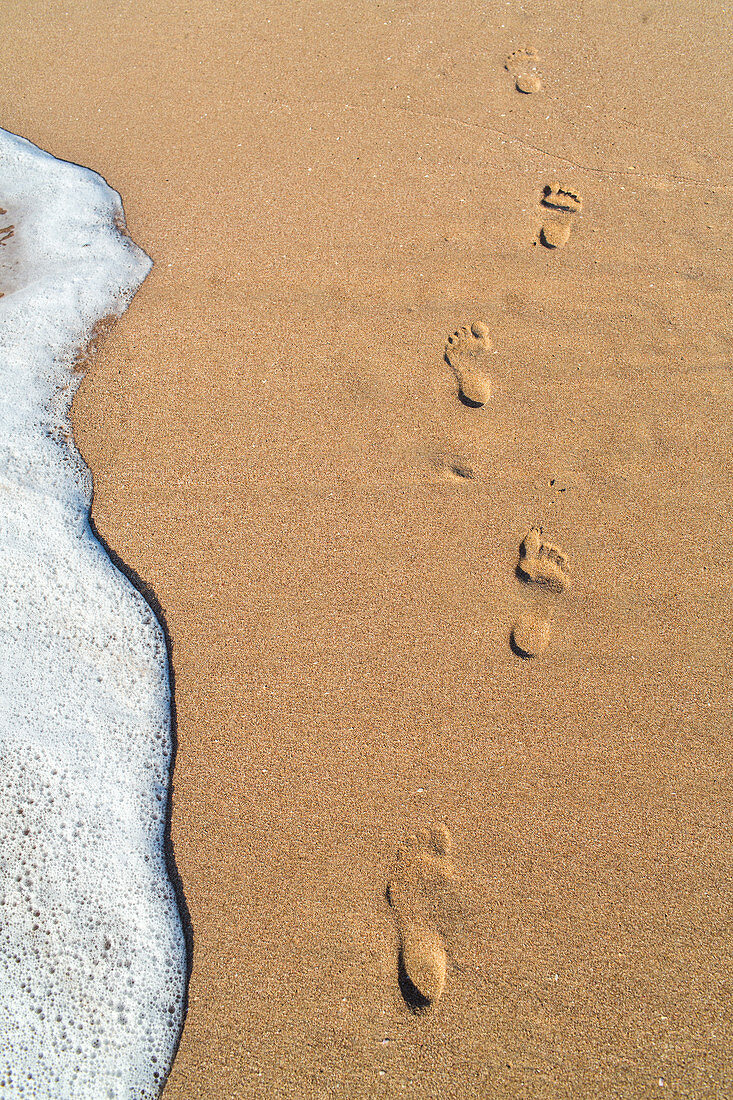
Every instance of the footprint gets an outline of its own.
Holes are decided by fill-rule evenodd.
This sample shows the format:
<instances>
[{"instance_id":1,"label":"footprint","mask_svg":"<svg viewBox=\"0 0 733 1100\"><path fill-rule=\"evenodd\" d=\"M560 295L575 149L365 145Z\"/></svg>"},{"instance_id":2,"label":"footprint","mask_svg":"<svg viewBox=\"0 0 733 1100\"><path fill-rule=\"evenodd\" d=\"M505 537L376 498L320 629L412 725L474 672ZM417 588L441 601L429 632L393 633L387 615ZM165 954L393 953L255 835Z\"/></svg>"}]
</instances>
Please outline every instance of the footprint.
<instances>
[{"instance_id":1,"label":"footprint","mask_svg":"<svg viewBox=\"0 0 733 1100\"><path fill-rule=\"evenodd\" d=\"M443 825L408 836L405 846L399 849L395 865L387 887L387 898L394 911L399 935L398 978L401 991L408 1006L414 1012L425 1011L435 1004L444 991L448 966L448 954L442 932L451 913L459 907L455 871L450 857L452 842L448 829Z\"/></svg>"},{"instance_id":2,"label":"footprint","mask_svg":"<svg viewBox=\"0 0 733 1100\"><path fill-rule=\"evenodd\" d=\"M517 571L521 578L547 588L556 593L563 593L570 585L570 574L566 556L560 548L549 542L544 542L542 528L532 527L525 537L520 546Z\"/></svg>"},{"instance_id":3,"label":"footprint","mask_svg":"<svg viewBox=\"0 0 733 1100\"><path fill-rule=\"evenodd\" d=\"M564 592L570 585L570 574L566 556L562 550L552 543L543 541L542 528L532 527L520 545L518 564L516 568L518 578L539 588L557 594ZM525 611L513 625L510 637L511 650L519 657L532 658L545 652L551 640L554 615L552 607L544 600L537 600L533 609Z\"/></svg>"},{"instance_id":4,"label":"footprint","mask_svg":"<svg viewBox=\"0 0 733 1100\"><path fill-rule=\"evenodd\" d=\"M466 325L448 337L445 349L445 359L454 371L459 387L459 397L463 403L470 407L477 408L483 406L491 397L491 380L487 368L491 342L487 326L481 322L474 322L469 329Z\"/></svg>"},{"instance_id":5,"label":"footprint","mask_svg":"<svg viewBox=\"0 0 733 1100\"><path fill-rule=\"evenodd\" d=\"M531 47L515 49L505 60L505 69L514 77L516 90L526 94L536 93L542 89L542 81L537 69L539 58L537 51Z\"/></svg>"},{"instance_id":6,"label":"footprint","mask_svg":"<svg viewBox=\"0 0 733 1100\"><path fill-rule=\"evenodd\" d=\"M582 200L578 194L555 182L545 187L540 201L542 206L553 212L553 216L546 218L540 230L540 240L545 247L553 249L561 247L568 242L573 217L582 210Z\"/></svg>"}]
</instances>

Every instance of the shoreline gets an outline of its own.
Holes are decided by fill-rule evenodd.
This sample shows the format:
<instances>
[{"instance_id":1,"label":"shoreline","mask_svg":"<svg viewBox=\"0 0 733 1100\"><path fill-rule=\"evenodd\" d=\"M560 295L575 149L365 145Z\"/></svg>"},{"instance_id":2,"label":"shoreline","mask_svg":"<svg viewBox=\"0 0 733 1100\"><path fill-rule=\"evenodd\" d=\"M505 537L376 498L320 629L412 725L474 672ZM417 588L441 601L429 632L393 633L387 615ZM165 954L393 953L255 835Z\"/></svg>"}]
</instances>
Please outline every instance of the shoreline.
<instances>
[{"instance_id":1,"label":"shoreline","mask_svg":"<svg viewBox=\"0 0 733 1100\"><path fill-rule=\"evenodd\" d=\"M10 1097L26 1095L29 1086L39 1095L140 1095L160 1087L160 1066L173 1060L172 1032L180 1033L184 958L183 937L163 857L164 818L159 805L170 767L169 688L161 659L162 636L150 608L124 581L89 529L93 480L71 438L70 408L85 367L102 333L127 306L151 267L149 258L117 229L123 213L118 196L99 176L59 159L3 130L0 187L14 223L3 246L2 422L3 560L0 721L3 786L0 810L3 841L0 982L6 1010L2 1019L0 1087Z\"/></svg>"}]
</instances>

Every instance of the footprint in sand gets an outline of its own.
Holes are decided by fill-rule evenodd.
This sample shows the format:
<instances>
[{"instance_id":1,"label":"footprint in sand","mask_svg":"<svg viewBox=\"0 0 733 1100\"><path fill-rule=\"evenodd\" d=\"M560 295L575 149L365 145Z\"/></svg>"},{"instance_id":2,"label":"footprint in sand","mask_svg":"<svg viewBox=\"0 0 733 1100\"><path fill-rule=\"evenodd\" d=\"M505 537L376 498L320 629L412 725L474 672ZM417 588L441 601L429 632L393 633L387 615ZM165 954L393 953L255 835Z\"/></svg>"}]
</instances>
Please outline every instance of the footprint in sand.
<instances>
[{"instance_id":1,"label":"footprint in sand","mask_svg":"<svg viewBox=\"0 0 733 1100\"><path fill-rule=\"evenodd\" d=\"M582 200L577 193L563 187L556 181L544 188L541 204L545 209L552 212L552 216L546 218L542 225L540 233L540 240L545 247L553 249L563 246L568 241L574 216L582 210Z\"/></svg>"},{"instance_id":2,"label":"footprint in sand","mask_svg":"<svg viewBox=\"0 0 733 1100\"><path fill-rule=\"evenodd\" d=\"M565 591L570 585L570 574L566 556L560 548L548 541L544 541L542 527L532 527L525 537L520 546L517 570L522 579L536 583L558 593Z\"/></svg>"},{"instance_id":3,"label":"footprint in sand","mask_svg":"<svg viewBox=\"0 0 733 1100\"><path fill-rule=\"evenodd\" d=\"M479 408L487 402L491 395L491 380L488 371L488 362L491 345L488 328L483 322L474 322L470 328L464 326L449 336L445 348L445 360L453 369L459 388L459 398L466 405L473 408Z\"/></svg>"},{"instance_id":4,"label":"footprint in sand","mask_svg":"<svg viewBox=\"0 0 733 1100\"><path fill-rule=\"evenodd\" d=\"M443 825L408 836L405 846L399 849L395 865L387 887L387 898L395 913L399 939L398 978L402 994L411 1011L426 1011L440 998L445 986L448 964L448 953L442 933L451 915L461 908L454 868L450 857L452 842L448 829Z\"/></svg>"},{"instance_id":5,"label":"footprint in sand","mask_svg":"<svg viewBox=\"0 0 733 1100\"><path fill-rule=\"evenodd\" d=\"M542 81L537 66L539 55L535 49L529 47L516 49L505 59L505 68L514 78L516 89L525 94L536 93L542 89Z\"/></svg>"},{"instance_id":6,"label":"footprint in sand","mask_svg":"<svg viewBox=\"0 0 733 1100\"><path fill-rule=\"evenodd\" d=\"M516 568L518 577L526 583L536 586L541 590L559 595L570 587L570 574L566 556L560 548L552 543L544 540L542 528L532 527L520 545L518 564ZM512 628L511 637L511 647L518 656L529 658L540 655L547 649L551 638L554 613L548 600L538 600L535 608L522 614Z\"/></svg>"}]
</instances>

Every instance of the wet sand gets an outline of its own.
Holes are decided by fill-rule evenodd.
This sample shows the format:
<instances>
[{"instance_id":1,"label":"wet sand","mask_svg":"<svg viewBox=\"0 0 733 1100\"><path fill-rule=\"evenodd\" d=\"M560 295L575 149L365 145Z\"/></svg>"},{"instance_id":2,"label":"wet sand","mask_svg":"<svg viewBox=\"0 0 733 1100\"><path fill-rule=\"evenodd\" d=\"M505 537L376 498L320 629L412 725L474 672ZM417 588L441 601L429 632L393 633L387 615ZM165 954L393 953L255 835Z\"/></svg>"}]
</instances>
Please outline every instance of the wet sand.
<instances>
[{"instance_id":1,"label":"wet sand","mask_svg":"<svg viewBox=\"0 0 733 1100\"><path fill-rule=\"evenodd\" d=\"M730 828L731 350L731 67L726 13L689 3L584 7L448 4L264 5L147 3L113 11L100 1L67 9L33 2L11 17L0 49L9 81L2 126L100 173L123 195L130 233L157 265L127 314L106 340L75 402L75 437L95 476L94 520L102 537L158 599L172 648L178 743L170 833L195 938L188 1018L164 1098L722 1096L733 1090ZM439 997L421 1013L402 996L397 955L415 929L446 967ZM448 335L483 321L492 346L469 367L491 381L484 405L459 400L466 363L445 361ZM568 584L520 569L520 544L535 526ZM437 825L453 837L449 856L424 836L396 857L411 830ZM530 49L531 91L518 91L516 49ZM579 201L557 203L557 185Z\"/></svg>"}]
</instances>

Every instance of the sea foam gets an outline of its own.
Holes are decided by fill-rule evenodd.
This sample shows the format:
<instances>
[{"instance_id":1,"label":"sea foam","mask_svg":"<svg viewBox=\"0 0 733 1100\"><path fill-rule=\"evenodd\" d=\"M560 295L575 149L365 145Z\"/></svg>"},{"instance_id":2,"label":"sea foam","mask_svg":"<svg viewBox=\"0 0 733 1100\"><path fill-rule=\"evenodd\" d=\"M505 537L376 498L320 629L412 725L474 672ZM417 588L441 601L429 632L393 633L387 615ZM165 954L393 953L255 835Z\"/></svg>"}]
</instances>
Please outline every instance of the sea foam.
<instances>
[{"instance_id":1,"label":"sea foam","mask_svg":"<svg viewBox=\"0 0 733 1100\"><path fill-rule=\"evenodd\" d=\"M77 354L89 343L99 322L122 313L151 267L150 259L125 236L121 200L96 173L51 157L22 139L0 130L0 397L0 942L0 1094L4 1098L144 1098L157 1096L170 1066L182 1024L186 969L184 937L164 859L164 833L171 751L170 700L167 657L162 630L146 602L111 562L90 529L91 477L71 441L69 407L80 378Z\"/></svg>"}]
</instances>

